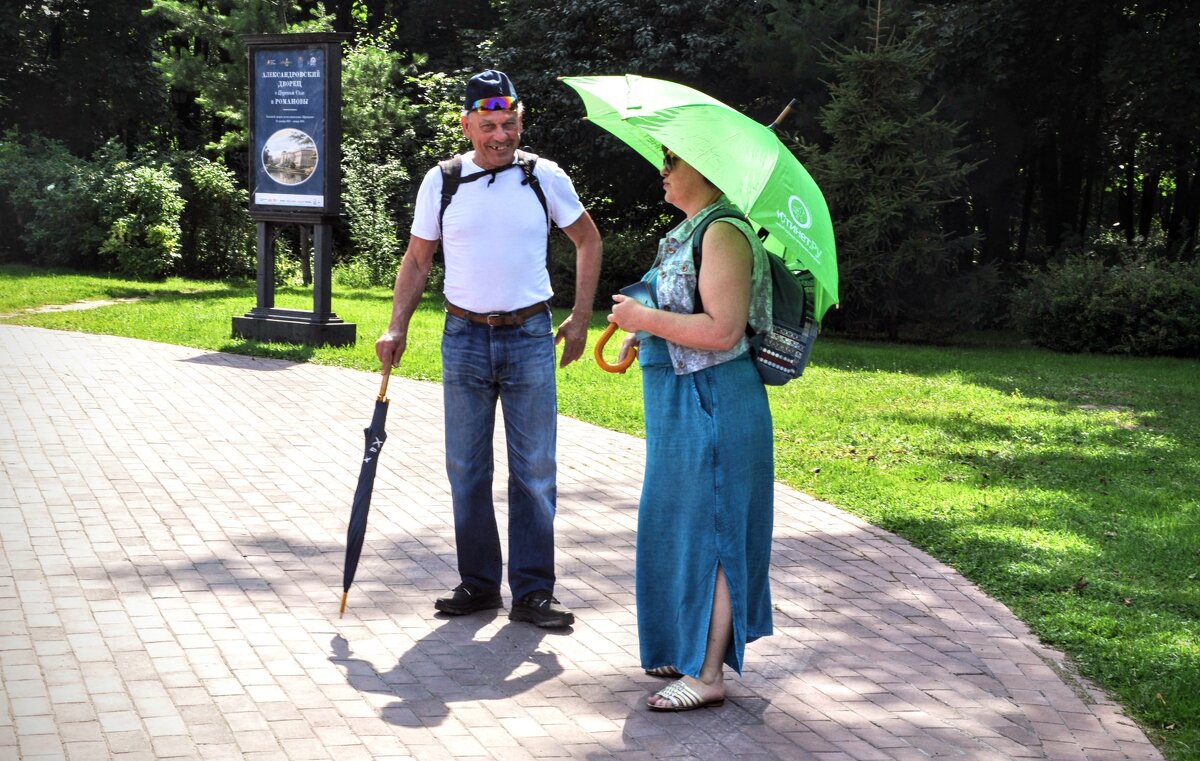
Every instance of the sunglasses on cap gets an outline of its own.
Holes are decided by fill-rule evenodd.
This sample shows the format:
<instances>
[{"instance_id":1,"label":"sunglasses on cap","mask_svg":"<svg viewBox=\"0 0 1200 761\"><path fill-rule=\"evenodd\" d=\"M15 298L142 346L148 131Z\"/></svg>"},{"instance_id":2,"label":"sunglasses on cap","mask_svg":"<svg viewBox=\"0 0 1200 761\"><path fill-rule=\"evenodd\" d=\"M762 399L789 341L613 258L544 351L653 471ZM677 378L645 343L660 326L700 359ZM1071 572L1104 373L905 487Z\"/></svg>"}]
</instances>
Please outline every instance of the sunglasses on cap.
<instances>
[{"instance_id":1,"label":"sunglasses on cap","mask_svg":"<svg viewBox=\"0 0 1200 761\"><path fill-rule=\"evenodd\" d=\"M472 104L471 110L509 110L517 103L518 98L510 96L493 96L476 100Z\"/></svg>"},{"instance_id":2,"label":"sunglasses on cap","mask_svg":"<svg viewBox=\"0 0 1200 761\"><path fill-rule=\"evenodd\" d=\"M679 156L664 147L663 150L663 160L662 167L668 172L674 171L676 163L682 160Z\"/></svg>"}]
</instances>

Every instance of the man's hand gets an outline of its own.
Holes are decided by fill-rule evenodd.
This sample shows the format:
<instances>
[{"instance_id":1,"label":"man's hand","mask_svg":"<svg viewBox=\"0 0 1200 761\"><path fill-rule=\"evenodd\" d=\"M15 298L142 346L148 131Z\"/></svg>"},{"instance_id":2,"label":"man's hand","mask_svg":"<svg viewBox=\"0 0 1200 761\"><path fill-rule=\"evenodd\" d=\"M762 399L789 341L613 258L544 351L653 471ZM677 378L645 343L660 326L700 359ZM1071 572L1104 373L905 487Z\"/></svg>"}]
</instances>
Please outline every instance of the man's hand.
<instances>
[{"instance_id":1,"label":"man's hand","mask_svg":"<svg viewBox=\"0 0 1200 761\"><path fill-rule=\"evenodd\" d=\"M389 373L391 368L399 366L401 358L406 349L406 333L388 331L382 334L375 344L376 353L384 372Z\"/></svg>"},{"instance_id":2,"label":"man's hand","mask_svg":"<svg viewBox=\"0 0 1200 761\"><path fill-rule=\"evenodd\" d=\"M574 312L559 326L555 340L555 344L564 343L563 351L559 366L560 368L565 367L581 357L586 346L588 318L577 319Z\"/></svg>"}]
</instances>

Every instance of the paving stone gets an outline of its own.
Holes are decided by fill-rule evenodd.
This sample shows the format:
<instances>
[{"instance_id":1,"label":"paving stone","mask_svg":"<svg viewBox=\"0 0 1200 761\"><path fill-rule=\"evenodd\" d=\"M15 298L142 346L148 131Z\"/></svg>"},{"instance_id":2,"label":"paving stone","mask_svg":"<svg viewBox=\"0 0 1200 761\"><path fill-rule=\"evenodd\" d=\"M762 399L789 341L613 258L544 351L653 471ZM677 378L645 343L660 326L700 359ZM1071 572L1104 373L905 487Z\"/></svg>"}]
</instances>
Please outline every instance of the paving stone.
<instances>
[{"instance_id":1,"label":"paving stone","mask_svg":"<svg viewBox=\"0 0 1200 761\"><path fill-rule=\"evenodd\" d=\"M337 615L347 516L378 378L364 372L0 324L0 757L43 758L436 761L559 759L909 760L935 758L1161 761L1143 733L1095 686L1073 675L1063 655L1042 646L1010 612L911 544L804 494L778 485L772 579L777 633L748 647L744 676L728 675L726 706L676 715L645 711L644 695L661 685L639 669L632 568L644 442L565 418L559 423L558 595L578 616L570 632L548 632L509 622L504 612L458 618L435 615L432 600L455 585L453 531L444 472L441 396L438 385L393 378L390 438L376 482L366 546L345 617ZM501 523L507 460L498 434L496 480Z\"/></svg>"}]
</instances>

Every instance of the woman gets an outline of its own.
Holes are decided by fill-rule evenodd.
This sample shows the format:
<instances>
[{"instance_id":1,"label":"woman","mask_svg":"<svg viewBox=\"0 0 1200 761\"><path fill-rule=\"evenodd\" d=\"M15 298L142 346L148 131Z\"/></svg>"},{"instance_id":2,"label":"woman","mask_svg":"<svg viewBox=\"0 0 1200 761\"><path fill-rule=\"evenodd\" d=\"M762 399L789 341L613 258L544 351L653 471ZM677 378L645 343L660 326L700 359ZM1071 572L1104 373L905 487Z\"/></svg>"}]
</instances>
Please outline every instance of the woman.
<instances>
[{"instance_id":1,"label":"woman","mask_svg":"<svg viewBox=\"0 0 1200 761\"><path fill-rule=\"evenodd\" d=\"M723 663L741 673L745 643L772 633L768 572L773 513L772 423L766 393L748 353L745 328L765 329L770 323L770 276L765 251L743 218L710 222L704 234L698 276L694 256L696 231L713 215L736 210L716 187L686 162L664 148L663 181L665 199L688 216L660 242L657 260L644 278L657 298L657 310L619 294L608 319L630 333L644 331L638 354L643 376L648 459L639 509L636 570L637 611L642 665L649 675L678 678L647 699L651 710L678 711L722 704L725 696ZM632 335L625 339L620 354L625 355L638 340Z\"/></svg>"}]
</instances>

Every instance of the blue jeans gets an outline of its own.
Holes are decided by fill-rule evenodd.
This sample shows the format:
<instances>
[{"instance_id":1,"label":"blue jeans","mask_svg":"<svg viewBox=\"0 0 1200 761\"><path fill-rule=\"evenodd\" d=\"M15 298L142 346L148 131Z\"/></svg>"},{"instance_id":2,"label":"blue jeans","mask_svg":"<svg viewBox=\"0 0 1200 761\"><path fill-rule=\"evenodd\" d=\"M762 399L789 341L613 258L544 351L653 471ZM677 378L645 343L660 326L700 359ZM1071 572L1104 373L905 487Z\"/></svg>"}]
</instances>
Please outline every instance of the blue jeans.
<instances>
[{"instance_id":1,"label":"blue jeans","mask_svg":"<svg viewBox=\"0 0 1200 761\"><path fill-rule=\"evenodd\" d=\"M509 464L508 500L509 584L514 601L536 590L552 592L555 580L553 522L556 506L556 436L557 416L554 339L549 308L517 326L491 327L446 314L442 345L447 472L452 494L459 573L463 581L484 592L500 591L503 563L492 493L494 468L493 439L497 398L502 405Z\"/></svg>"}]
</instances>

